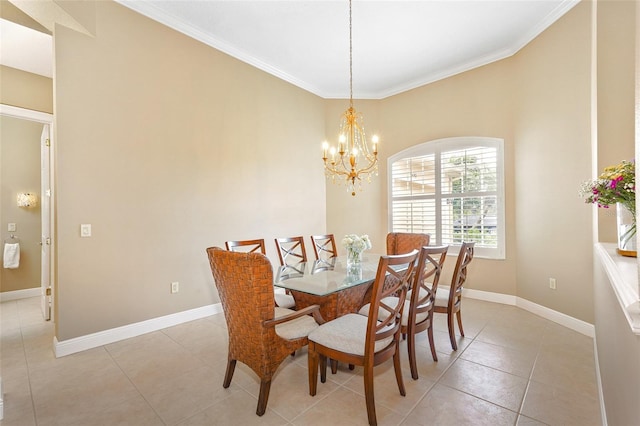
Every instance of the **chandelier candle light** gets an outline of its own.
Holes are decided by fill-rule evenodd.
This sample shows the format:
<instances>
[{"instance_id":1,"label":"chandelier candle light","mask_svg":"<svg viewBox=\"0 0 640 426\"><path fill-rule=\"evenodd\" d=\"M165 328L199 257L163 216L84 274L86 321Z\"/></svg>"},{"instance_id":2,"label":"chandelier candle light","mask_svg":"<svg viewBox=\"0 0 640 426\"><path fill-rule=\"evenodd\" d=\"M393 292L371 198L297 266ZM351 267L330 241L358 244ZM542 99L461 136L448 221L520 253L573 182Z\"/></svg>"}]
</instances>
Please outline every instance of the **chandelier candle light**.
<instances>
[{"instance_id":1,"label":"chandelier candle light","mask_svg":"<svg viewBox=\"0 0 640 426\"><path fill-rule=\"evenodd\" d=\"M369 183L371 179L371 173L377 174L378 137L374 135L372 139L372 149L369 149L364 131L362 114L356 112L353 106L352 38L352 4L349 0L349 38L350 106L341 117L340 133L337 150L326 141L322 144L325 173L328 178L330 175L334 184L336 176L346 178L347 189L351 192L352 196L356 196L356 180L358 180L358 186L361 190L361 176L366 176Z\"/></svg>"}]
</instances>

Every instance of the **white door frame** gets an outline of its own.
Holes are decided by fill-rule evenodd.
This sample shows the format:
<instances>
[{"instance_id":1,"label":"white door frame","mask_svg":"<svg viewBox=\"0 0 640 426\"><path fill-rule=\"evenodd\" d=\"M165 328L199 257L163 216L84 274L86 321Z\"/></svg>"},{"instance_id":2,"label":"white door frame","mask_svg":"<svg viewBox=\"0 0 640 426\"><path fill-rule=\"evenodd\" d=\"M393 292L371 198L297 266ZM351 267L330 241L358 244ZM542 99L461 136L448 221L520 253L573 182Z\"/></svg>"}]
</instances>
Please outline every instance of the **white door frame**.
<instances>
[{"instance_id":1,"label":"white door frame","mask_svg":"<svg viewBox=\"0 0 640 426\"><path fill-rule=\"evenodd\" d=\"M44 319L52 319L54 314L53 309L53 289L55 285L55 265L52 260L55 258L54 252L55 248L55 236L54 217L55 213L54 180L54 153L55 153L53 140L54 136L54 118L52 114L17 107L3 104L0 104L0 115L10 117L41 123L49 126L49 135L50 145L48 170L49 180L49 217L42 220L48 219L50 233L49 238L50 243L49 258L42 262L43 265L48 264L49 266L48 276L49 276L50 295L47 294L47 289L43 287L41 293ZM50 318L46 318L47 316L44 311L45 306L51 306ZM42 197L47 196L47 188L42 188ZM44 245L48 241L42 241Z\"/></svg>"}]
</instances>

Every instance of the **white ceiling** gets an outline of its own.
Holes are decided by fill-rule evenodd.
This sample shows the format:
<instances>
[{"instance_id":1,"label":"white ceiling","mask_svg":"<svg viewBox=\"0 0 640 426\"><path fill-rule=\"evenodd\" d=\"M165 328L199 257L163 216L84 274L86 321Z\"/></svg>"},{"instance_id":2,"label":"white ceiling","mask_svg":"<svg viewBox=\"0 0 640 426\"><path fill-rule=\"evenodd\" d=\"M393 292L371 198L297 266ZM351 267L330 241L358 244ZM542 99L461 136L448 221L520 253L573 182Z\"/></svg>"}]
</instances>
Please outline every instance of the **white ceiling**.
<instances>
[{"instance_id":1,"label":"white ceiling","mask_svg":"<svg viewBox=\"0 0 640 426\"><path fill-rule=\"evenodd\" d=\"M353 97L361 99L380 99L513 55L580 1L576 0L444 0L409 1L353 0ZM348 1L322 0L301 1L191 0L115 0L123 5L252 65L324 98L349 98L349 40ZM4 64L7 51L3 23L0 61ZM28 50L23 47L19 51L24 59Z\"/></svg>"},{"instance_id":2,"label":"white ceiling","mask_svg":"<svg viewBox=\"0 0 640 426\"><path fill-rule=\"evenodd\" d=\"M52 54L53 48L51 36L14 23L0 18L0 64L10 67L22 70L52 78L53 73L52 60L53 56Z\"/></svg>"}]
</instances>

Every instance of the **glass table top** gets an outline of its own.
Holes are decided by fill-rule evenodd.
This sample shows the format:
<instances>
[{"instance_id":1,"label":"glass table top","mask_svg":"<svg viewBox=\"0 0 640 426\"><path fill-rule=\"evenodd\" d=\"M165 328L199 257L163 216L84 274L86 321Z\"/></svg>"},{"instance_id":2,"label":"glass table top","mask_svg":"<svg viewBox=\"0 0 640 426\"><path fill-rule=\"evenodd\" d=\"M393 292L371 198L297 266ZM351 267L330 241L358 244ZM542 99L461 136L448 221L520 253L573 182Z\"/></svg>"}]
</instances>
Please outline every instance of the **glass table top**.
<instances>
[{"instance_id":1,"label":"glass table top","mask_svg":"<svg viewBox=\"0 0 640 426\"><path fill-rule=\"evenodd\" d=\"M332 259L303 262L296 265L280 266L275 270L274 286L321 296L326 295L352 287L371 282L375 279L381 254L366 253L362 255L361 265L346 267L347 256L339 256Z\"/></svg>"}]
</instances>

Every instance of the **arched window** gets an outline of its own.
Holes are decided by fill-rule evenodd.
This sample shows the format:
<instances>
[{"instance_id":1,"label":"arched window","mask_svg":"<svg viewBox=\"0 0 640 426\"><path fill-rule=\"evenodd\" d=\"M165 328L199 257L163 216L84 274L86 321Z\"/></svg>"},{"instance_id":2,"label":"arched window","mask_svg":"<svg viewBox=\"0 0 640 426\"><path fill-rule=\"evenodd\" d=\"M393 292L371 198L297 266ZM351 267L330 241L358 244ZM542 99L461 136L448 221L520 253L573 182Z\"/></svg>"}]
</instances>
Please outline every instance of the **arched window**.
<instances>
[{"instance_id":1,"label":"arched window","mask_svg":"<svg viewBox=\"0 0 640 426\"><path fill-rule=\"evenodd\" d=\"M465 241L476 241L476 256L499 259L505 259L504 190L503 139L484 137L458 137L435 140L417 145L392 156L388 159L390 232L421 232L431 234L431 244L448 244L453 248Z\"/></svg>"}]
</instances>

